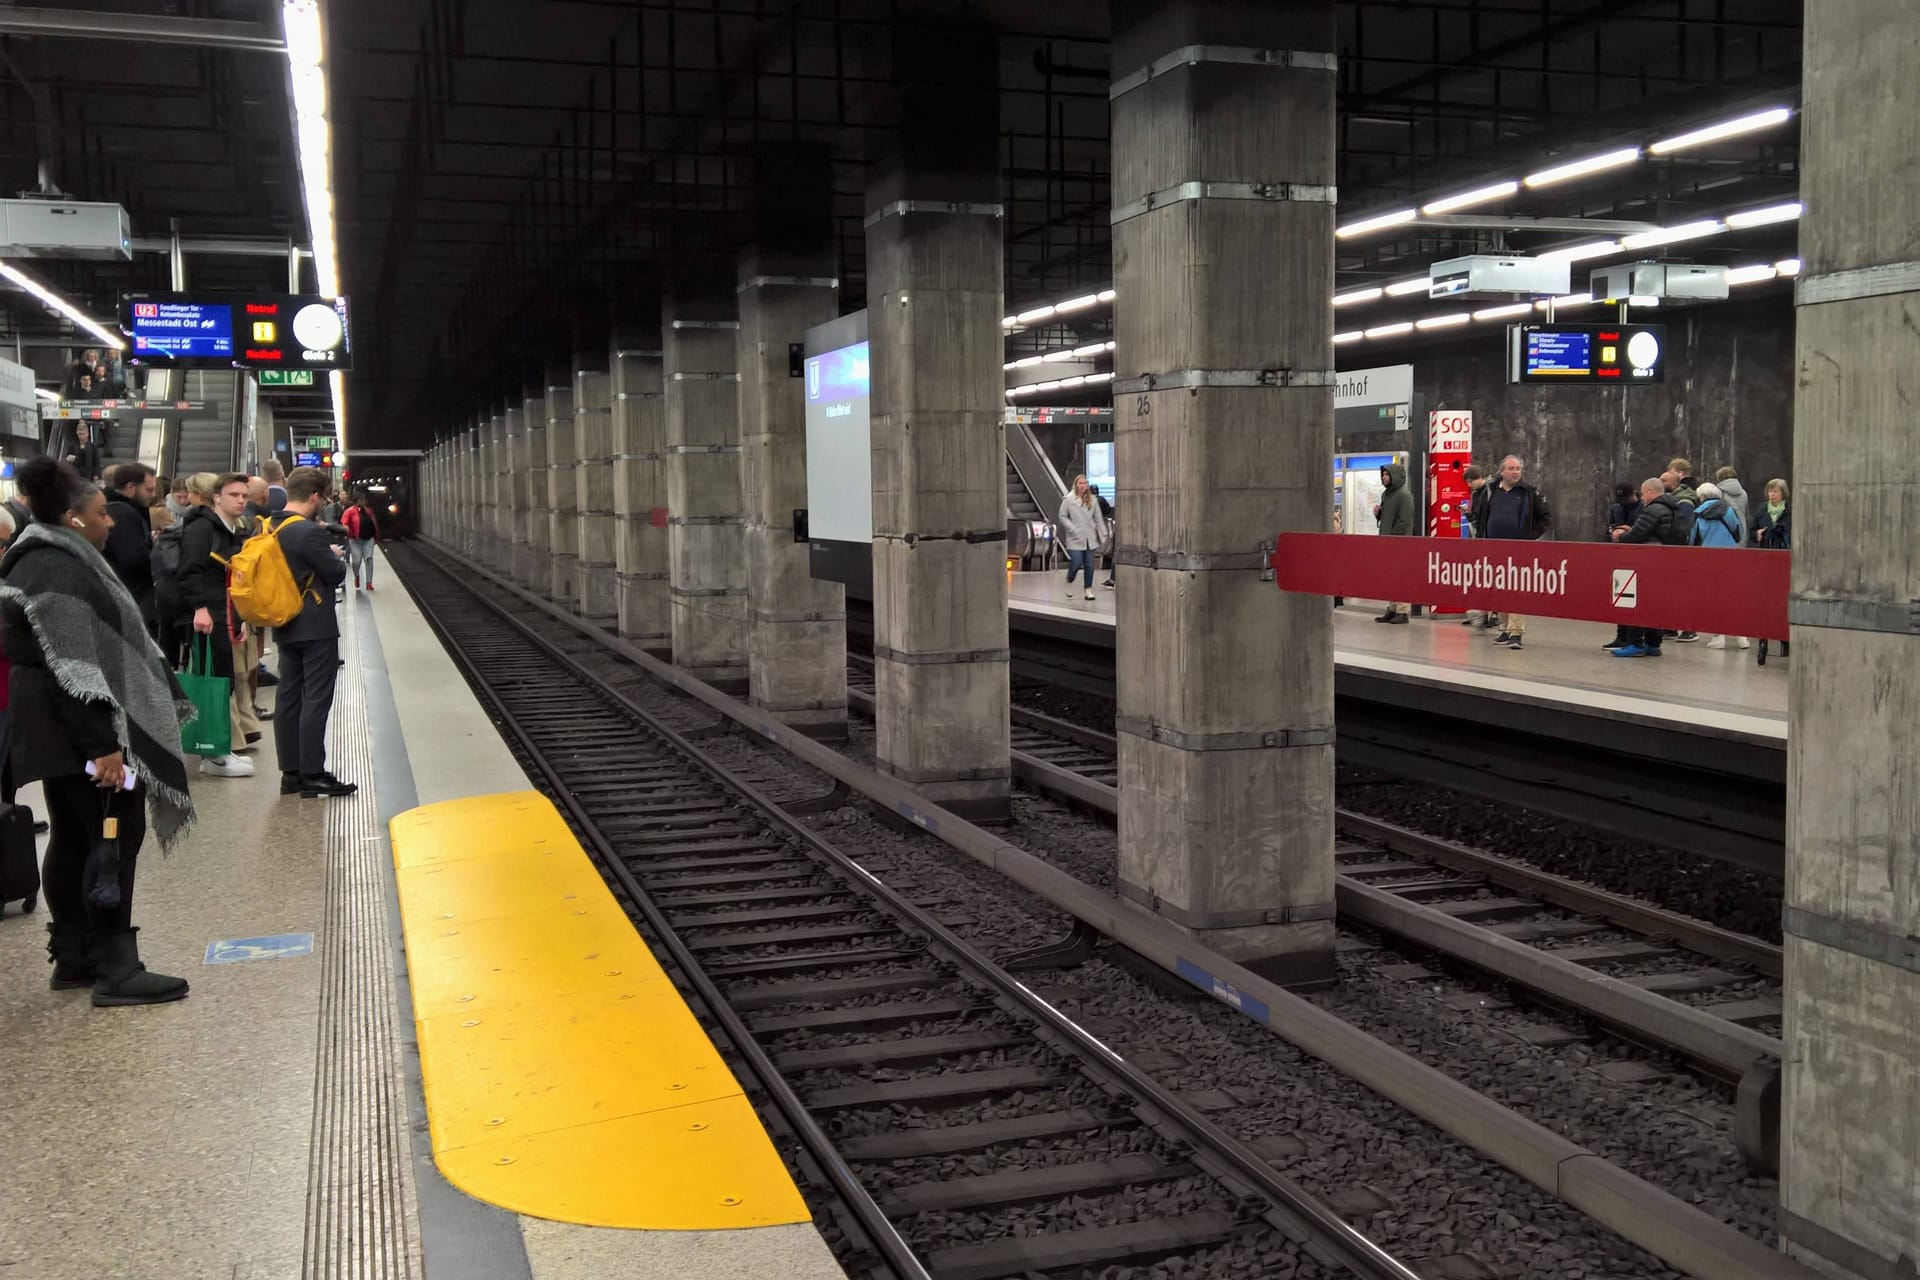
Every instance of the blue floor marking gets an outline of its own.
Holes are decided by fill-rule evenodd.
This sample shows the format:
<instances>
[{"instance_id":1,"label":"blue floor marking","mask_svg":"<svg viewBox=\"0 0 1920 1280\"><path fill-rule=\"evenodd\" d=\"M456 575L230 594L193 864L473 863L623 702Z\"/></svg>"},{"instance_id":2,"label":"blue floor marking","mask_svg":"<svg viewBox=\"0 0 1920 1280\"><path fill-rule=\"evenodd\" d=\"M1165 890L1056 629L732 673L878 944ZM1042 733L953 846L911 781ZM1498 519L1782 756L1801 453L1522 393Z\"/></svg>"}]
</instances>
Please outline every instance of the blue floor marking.
<instances>
[{"instance_id":1,"label":"blue floor marking","mask_svg":"<svg viewBox=\"0 0 1920 1280\"><path fill-rule=\"evenodd\" d=\"M204 961L206 965L236 963L255 960L286 958L312 954L314 935L310 933L299 933L219 940L208 943Z\"/></svg>"}]
</instances>

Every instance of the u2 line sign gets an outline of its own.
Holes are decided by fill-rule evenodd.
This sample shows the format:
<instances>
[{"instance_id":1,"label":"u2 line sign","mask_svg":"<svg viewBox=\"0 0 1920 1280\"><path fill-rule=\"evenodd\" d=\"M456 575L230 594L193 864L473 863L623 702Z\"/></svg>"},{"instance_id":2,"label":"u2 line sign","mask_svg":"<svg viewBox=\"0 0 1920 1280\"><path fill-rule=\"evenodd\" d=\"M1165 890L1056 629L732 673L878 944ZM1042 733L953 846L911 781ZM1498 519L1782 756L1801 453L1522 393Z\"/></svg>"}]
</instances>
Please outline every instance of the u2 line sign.
<instances>
[{"instance_id":1,"label":"u2 line sign","mask_svg":"<svg viewBox=\"0 0 1920 1280\"><path fill-rule=\"evenodd\" d=\"M1527 615L1786 640L1791 553L1767 550L1478 539L1460 541L1285 532L1277 537L1272 562L1279 589L1298 593L1406 601L1436 606L1510 611Z\"/></svg>"}]
</instances>

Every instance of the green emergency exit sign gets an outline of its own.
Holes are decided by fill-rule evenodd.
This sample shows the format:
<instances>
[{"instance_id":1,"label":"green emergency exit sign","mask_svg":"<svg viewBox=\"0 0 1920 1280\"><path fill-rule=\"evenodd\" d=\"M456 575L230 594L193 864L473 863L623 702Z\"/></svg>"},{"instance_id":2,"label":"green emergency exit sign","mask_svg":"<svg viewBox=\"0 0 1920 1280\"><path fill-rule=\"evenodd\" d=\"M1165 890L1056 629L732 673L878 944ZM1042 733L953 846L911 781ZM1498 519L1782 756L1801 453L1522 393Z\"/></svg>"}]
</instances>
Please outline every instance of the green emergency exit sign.
<instances>
[{"instance_id":1,"label":"green emergency exit sign","mask_svg":"<svg viewBox=\"0 0 1920 1280\"><path fill-rule=\"evenodd\" d=\"M314 372L310 370L285 370L263 369L258 372L258 384L262 387L312 387L314 383Z\"/></svg>"}]
</instances>

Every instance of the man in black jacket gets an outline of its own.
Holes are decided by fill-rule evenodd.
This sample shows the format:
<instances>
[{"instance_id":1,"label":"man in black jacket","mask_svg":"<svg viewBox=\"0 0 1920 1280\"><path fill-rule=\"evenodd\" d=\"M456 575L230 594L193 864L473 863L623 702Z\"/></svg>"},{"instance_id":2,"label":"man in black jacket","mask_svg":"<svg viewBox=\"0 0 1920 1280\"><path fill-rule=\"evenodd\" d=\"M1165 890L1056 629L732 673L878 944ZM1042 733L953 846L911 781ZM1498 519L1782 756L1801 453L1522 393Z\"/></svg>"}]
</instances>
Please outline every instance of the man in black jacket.
<instances>
[{"instance_id":1,"label":"man in black jacket","mask_svg":"<svg viewBox=\"0 0 1920 1280\"><path fill-rule=\"evenodd\" d=\"M63 458L81 475L82 479L97 483L101 480L101 473L103 462L101 445L92 440L91 427L85 422L78 422L75 427L75 439Z\"/></svg>"},{"instance_id":2,"label":"man in black jacket","mask_svg":"<svg viewBox=\"0 0 1920 1280\"><path fill-rule=\"evenodd\" d=\"M1684 541L1679 518L1681 499L1668 491L1662 478L1649 478L1640 485L1640 510L1631 527L1614 529L1611 536L1616 543L1678 545ZM1662 656L1663 632L1658 628L1621 628L1626 644L1612 650L1615 657L1629 658Z\"/></svg>"},{"instance_id":3,"label":"man in black jacket","mask_svg":"<svg viewBox=\"0 0 1920 1280\"><path fill-rule=\"evenodd\" d=\"M1484 487L1485 503L1475 509L1481 513L1475 528L1476 537L1509 540L1537 540L1545 537L1551 527L1552 519L1547 503L1537 489L1524 481L1524 463L1517 456L1509 455L1502 460L1498 480ZM1523 648L1525 617L1509 612L1502 614L1495 644L1515 650Z\"/></svg>"},{"instance_id":4,"label":"man in black jacket","mask_svg":"<svg viewBox=\"0 0 1920 1280\"><path fill-rule=\"evenodd\" d=\"M331 534L314 520L328 481L320 469L302 467L286 477L286 508L270 519L270 527L280 542L295 582L302 588L303 608L289 623L274 630L279 657L278 698L275 713L276 750L281 774L281 793L312 798L353 794L358 786L340 780L326 770L326 738L338 670L338 628L334 594L347 575L342 548L333 544Z\"/></svg>"},{"instance_id":5,"label":"man in black jacket","mask_svg":"<svg viewBox=\"0 0 1920 1280\"><path fill-rule=\"evenodd\" d=\"M154 470L136 461L112 467L107 509L114 522L104 548L105 557L136 602L149 632L156 635L155 586L151 563L153 541L150 513L157 490Z\"/></svg>"}]
</instances>

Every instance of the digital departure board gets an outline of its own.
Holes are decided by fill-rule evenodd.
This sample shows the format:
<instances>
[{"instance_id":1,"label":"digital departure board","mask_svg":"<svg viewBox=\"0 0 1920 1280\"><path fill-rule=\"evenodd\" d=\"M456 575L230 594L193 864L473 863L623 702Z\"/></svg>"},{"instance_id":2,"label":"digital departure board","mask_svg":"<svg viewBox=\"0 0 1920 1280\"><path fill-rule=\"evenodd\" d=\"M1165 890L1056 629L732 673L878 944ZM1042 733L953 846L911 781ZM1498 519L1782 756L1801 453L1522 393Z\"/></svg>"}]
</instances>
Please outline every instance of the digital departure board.
<instances>
[{"instance_id":1,"label":"digital departure board","mask_svg":"<svg viewBox=\"0 0 1920 1280\"><path fill-rule=\"evenodd\" d=\"M1666 366L1666 333L1663 325L1528 325L1515 325L1509 330L1511 383L1567 383L1644 384L1664 382Z\"/></svg>"},{"instance_id":2,"label":"digital departure board","mask_svg":"<svg viewBox=\"0 0 1920 1280\"><path fill-rule=\"evenodd\" d=\"M175 360L195 358L229 361L233 358L232 308L227 305L194 301L152 300L133 302L129 307L126 331L132 339L132 355L136 360L147 355Z\"/></svg>"},{"instance_id":3,"label":"digital departure board","mask_svg":"<svg viewBox=\"0 0 1920 1280\"><path fill-rule=\"evenodd\" d=\"M234 367L289 370L346 369L351 366L347 299L314 295L197 293L129 294L123 298L122 326L131 340L129 357L134 363L192 367Z\"/></svg>"}]
</instances>

